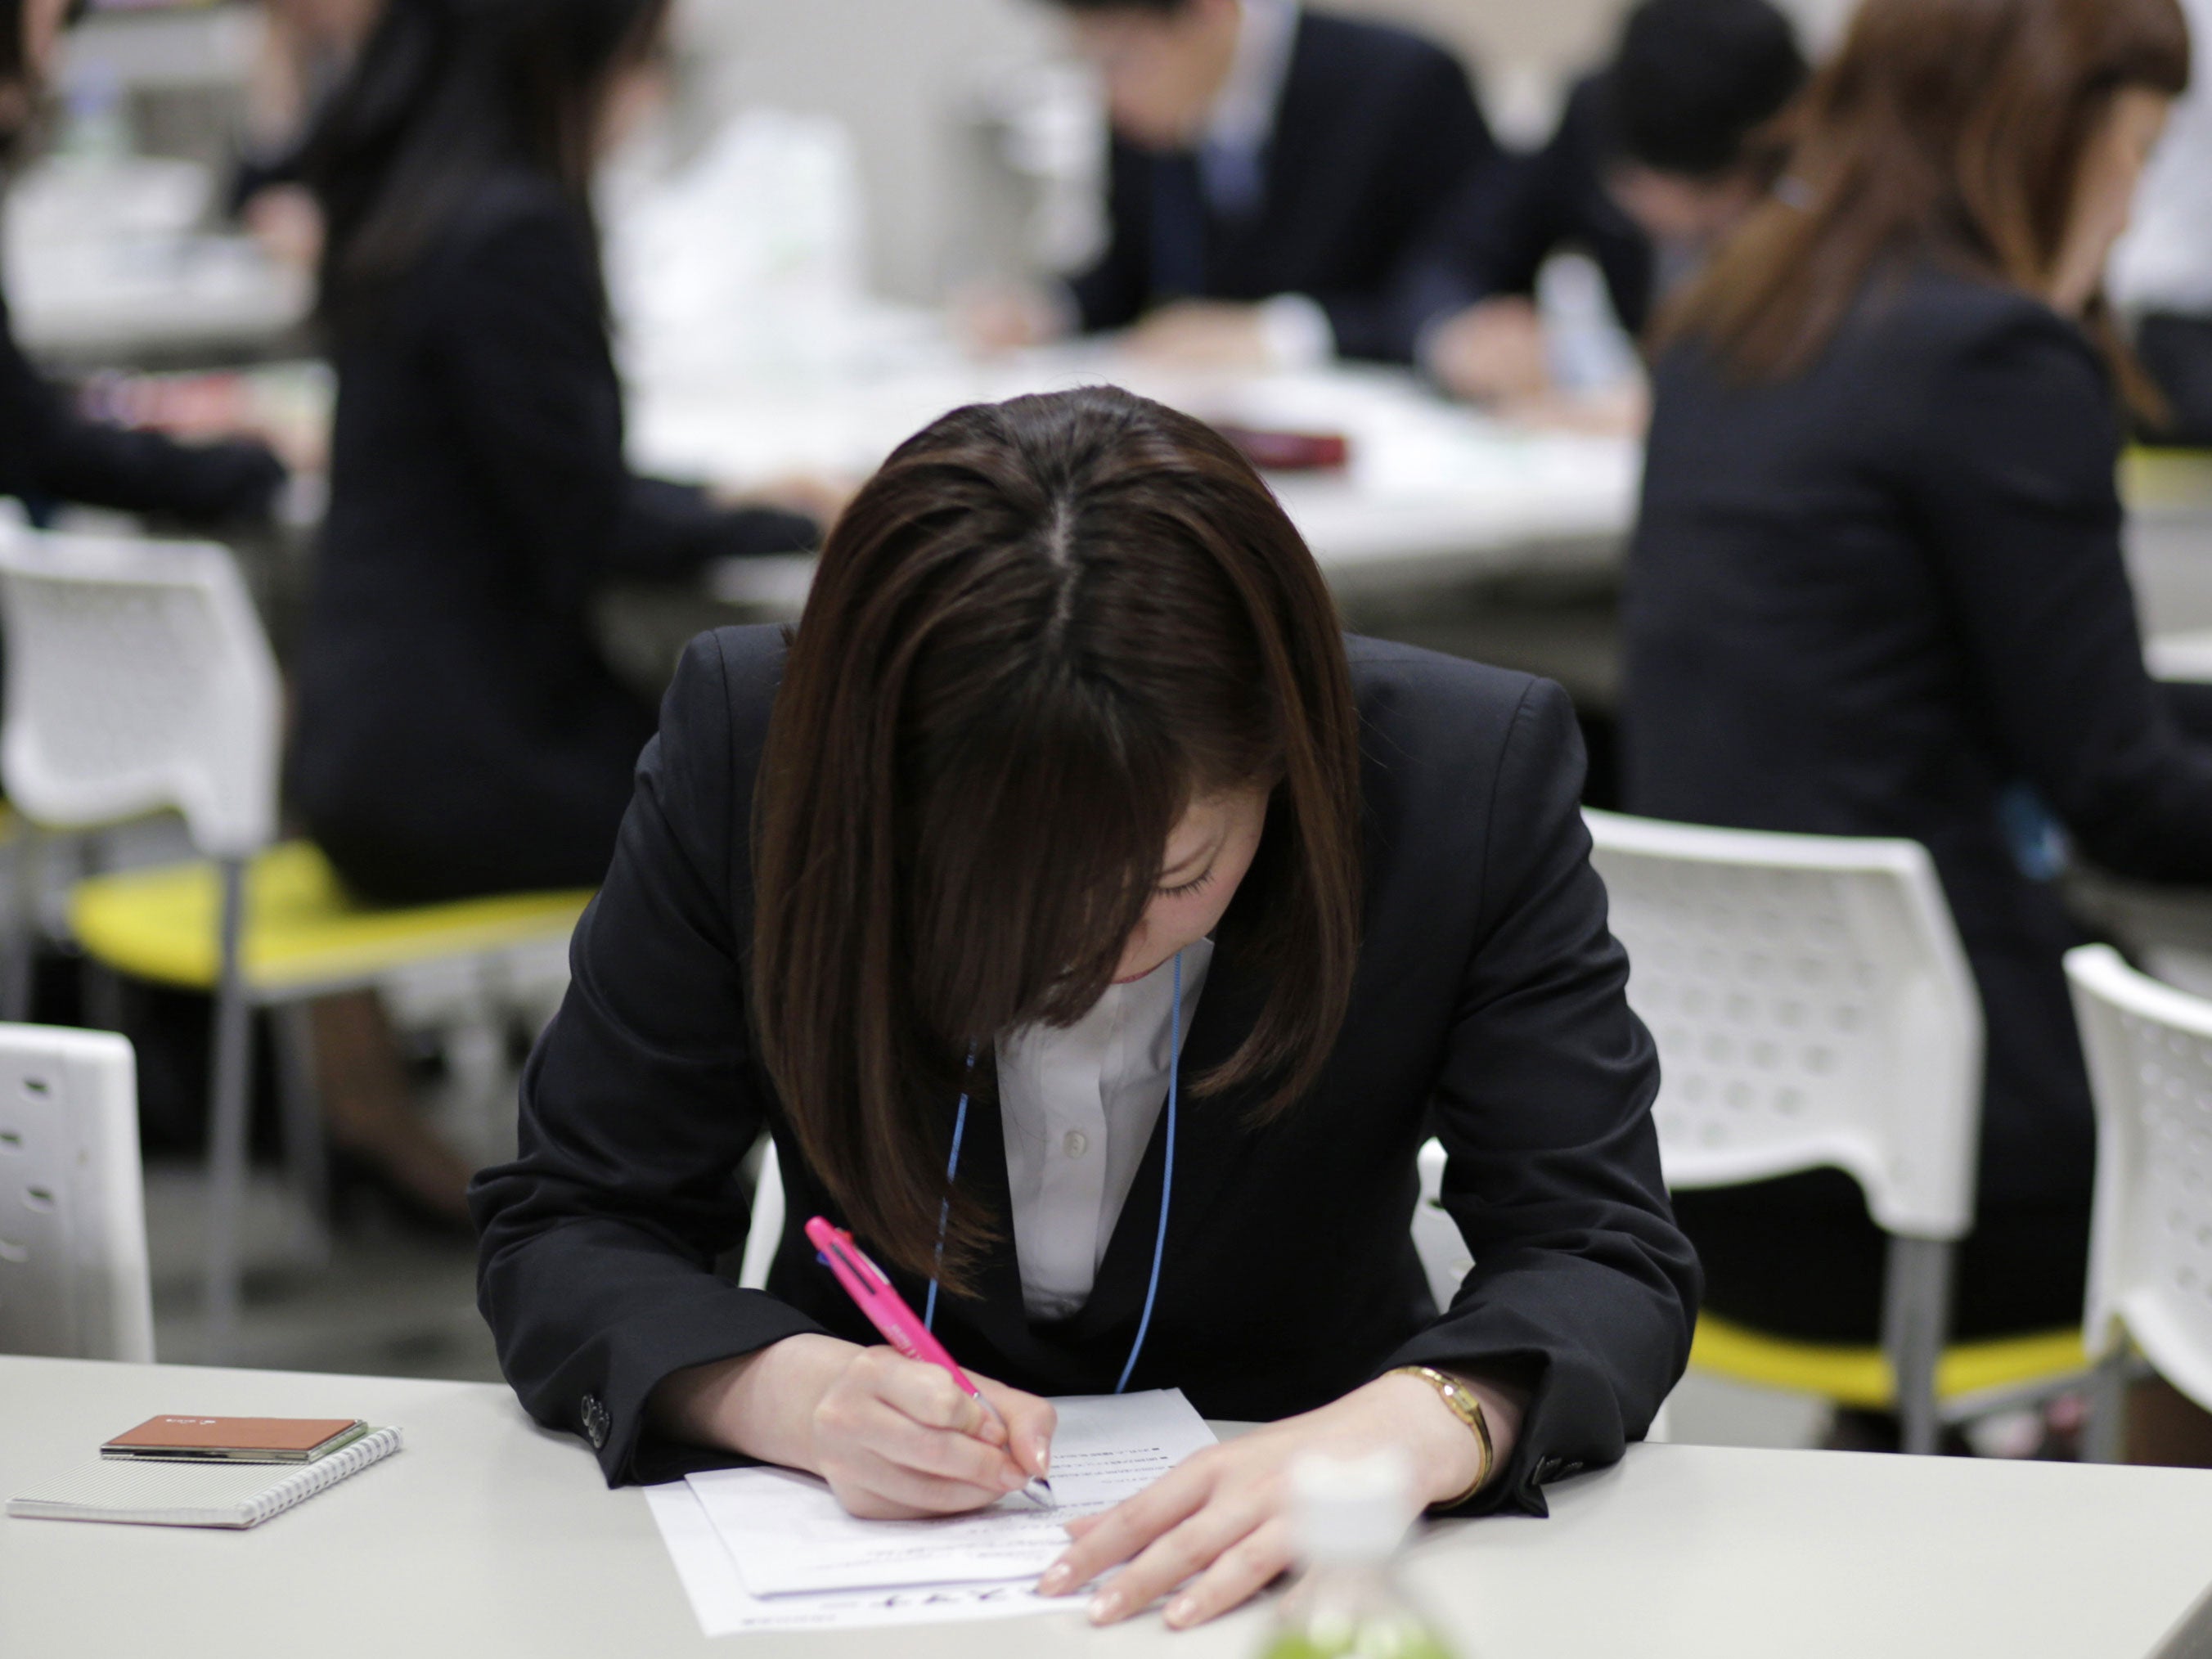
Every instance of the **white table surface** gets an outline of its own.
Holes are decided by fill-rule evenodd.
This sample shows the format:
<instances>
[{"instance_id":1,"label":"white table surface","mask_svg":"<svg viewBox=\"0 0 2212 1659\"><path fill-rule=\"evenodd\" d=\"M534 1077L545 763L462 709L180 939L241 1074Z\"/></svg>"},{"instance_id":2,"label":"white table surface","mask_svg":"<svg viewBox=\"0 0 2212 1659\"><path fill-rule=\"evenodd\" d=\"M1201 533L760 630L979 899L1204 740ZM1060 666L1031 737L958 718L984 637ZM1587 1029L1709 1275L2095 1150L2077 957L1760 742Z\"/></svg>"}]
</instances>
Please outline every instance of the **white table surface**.
<instances>
[{"instance_id":1,"label":"white table surface","mask_svg":"<svg viewBox=\"0 0 2212 1659\"><path fill-rule=\"evenodd\" d=\"M742 1650L768 1659L1161 1653L1227 1659L1255 1650L1258 1613L1170 1638L1154 1618L1101 1633L1068 1617L840 1635L702 1638L640 1493L606 1490L579 1442L536 1430L502 1388L477 1384L0 1358L0 1487L17 1494L54 1463L157 1413L363 1416L404 1428L406 1450L257 1529L240 1533L0 1519L0 1654L92 1659L244 1659L307 1654L324 1659L632 1659ZM1635 1449L1621 1467L1555 1486L1550 1521L1504 1520L1437 1528L1410 1553L1407 1581L1447 1623L1465 1659L2140 1659L2212 1575L2212 1473L1660 1446Z\"/></svg>"},{"instance_id":2,"label":"white table surface","mask_svg":"<svg viewBox=\"0 0 2212 1659\"><path fill-rule=\"evenodd\" d=\"M1213 375L1161 370L1098 346L1054 349L988 362L963 362L948 352L876 373L841 372L743 381L702 379L690 386L640 382L631 387L631 458L644 471L744 484L805 471L864 477L899 443L941 414L963 404L1109 380L1218 422L1343 434L1350 441L1350 465L1340 473L1278 474L1271 482L1339 592L1374 592L1571 562L1609 568L1633 522L1641 472L1640 446L1631 440L1516 429L1430 393L1410 373L1348 364L1296 374ZM811 561L732 560L714 584L724 599L793 610L803 600Z\"/></svg>"}]
</instances>

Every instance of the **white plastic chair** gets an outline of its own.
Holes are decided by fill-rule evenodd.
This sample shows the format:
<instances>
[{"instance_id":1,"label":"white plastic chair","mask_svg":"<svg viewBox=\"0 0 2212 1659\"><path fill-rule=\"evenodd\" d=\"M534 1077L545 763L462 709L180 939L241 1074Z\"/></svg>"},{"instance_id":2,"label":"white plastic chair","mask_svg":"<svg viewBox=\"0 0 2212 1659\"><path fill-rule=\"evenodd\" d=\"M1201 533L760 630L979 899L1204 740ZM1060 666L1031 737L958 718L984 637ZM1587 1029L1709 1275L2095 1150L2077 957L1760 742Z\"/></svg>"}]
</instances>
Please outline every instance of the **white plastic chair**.
<instances>
[{"instance_id":1,"label":"white plastic chair","mask_svg":"<svg viewBox=\"0 0 2212 1659\"><path fill-rule=\"evenodd\" d=\"M763 1290L784 1229L787 1208L776 1147L773 1139L764 1139L753 1194L748 1232L742 1255L739 1284L741 1288Z\"/></svg>"},{"instance_id":2,"label":"white plastic chair","mask_svg":"<svg viewBox=\"0 0 2212 1659\"><path fill-rule=\"evenodd\" d=\"M2083 1341L2110 1384L2100 1391L2091 1443L2099 1462L2116 1459L2120 1432L2118 1393L2130 1339L2160 1375L2201 1406L2212 1410L2212 1003L2139 974L2108 946L2093 945L2069 952L2065 963L2088 1065L2098 1126L2098 1158Z\"/></svg>"},{"instance_id":3,"label":"white plastic chair","mask_svg":"<svg viewBox=\"0 0 2212 1659\"><path fill-rule=\"evenodd\" d=\"M115 1034L22 1025L0 1025L0 1352L145 1363L155 1358L137 1124L135 1060L130 1042Z\"/></svg>"},{"instance_id":4,"label":"white plastic chair","mask_svg":"<svg viewBox=\"0 0 2212 1659\"><path fill-rule=\"evenodd\" d=\"M0 730L0 770L11 799L31 820L46 828L89 828L174 807L183 817L195 846L219 864L222 882L221 958L211 1067L210 1191L207 1269L211 1351L224 1346L235 1322L238 1295L237 1230L247 1165L250 1012L240 975L246 861L275 837L283 695L276 666L228 550L209 544L155 544L129 538L61 538L0 529L0 598L7 619L6 720Z\"/></svg>"},{"instance_id":5,"label":"white plastic chair","mask_svg":"<svg viewBox=\"0 0 2212 1659\"><path fill-rule=\"evenodd\" d=\"M1863 1187L1872 1217L1890 1237L1882 1334L1908 1451L1936 1450L1942 1421L1936 1376L1947 1337L1954 1245L1972 1228L1982 1077L1983 1025L1977 991L1927 852L1909 841L1765 834L1676 824L1589 811L1594 863L1609 890L1613 930L1631 956L1630 1002L1656 1036L1663 1078L1655 1112L1668 1184L1678 1189L1727 1187L1827 1166L1844 1170Z\"/></svg>"},{"instance_id":6,"label":"white plastic chair","mask_svg":"<svg viewBox=\"0 0 2212 1659\"><path fill-rule=\"evenodd\" d=\"M585 896L557 893L386 911L350 909L320 856L302 844L275 848L281 744L282 691L276 663L230 553L213 544L45 535L0 524L0 604L7 625L6 721L0 730L0 778L22 815L46 829L88 829L166 809L180 811L194 846L216 866L219 890L210 953L205 928L176 897L179 872L133 872L78 889L72 924L92 953L122 960L122 943L85 936L91 918L170 963L196 955L201 966L176 969L214 993L206 1260L207 1358L224 1358L235 1334L240 1299L240 1229L248 1167L251 1012L257 1006L283 1012L287 1151L301 1184L319 1196L322 1139L307 1077L303 1004L319 995L376 986L384 975L427 961L472 960L490 967L567 936ZM248 933L248 866L270 902ZM161 911L159 927L133 928L140 911ZM266 945L265 961L250 957L248 943Z\"/></svg>"}]
</instances>

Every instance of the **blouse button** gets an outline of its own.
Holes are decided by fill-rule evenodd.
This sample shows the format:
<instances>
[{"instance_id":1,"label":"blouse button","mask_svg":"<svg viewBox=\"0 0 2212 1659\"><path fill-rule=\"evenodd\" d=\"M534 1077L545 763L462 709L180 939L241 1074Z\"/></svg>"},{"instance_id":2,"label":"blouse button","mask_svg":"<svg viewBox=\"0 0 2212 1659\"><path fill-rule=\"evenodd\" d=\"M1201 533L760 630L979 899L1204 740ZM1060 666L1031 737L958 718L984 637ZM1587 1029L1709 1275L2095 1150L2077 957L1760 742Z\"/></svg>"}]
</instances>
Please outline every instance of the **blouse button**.
<instances>
[{"instance_id":1,"label":"blouse button","mask_svg":"<svg viewBox=\"0 0 2212 1659\"><path fill-rule=\"evenodd\" d=\"M1089 1142L1086 1135L1079 1130L1069 1130L1063 1139L1063 1150L1069 1158L1080 1158L1087 1152Z\"/></svg>"}]
</instances>

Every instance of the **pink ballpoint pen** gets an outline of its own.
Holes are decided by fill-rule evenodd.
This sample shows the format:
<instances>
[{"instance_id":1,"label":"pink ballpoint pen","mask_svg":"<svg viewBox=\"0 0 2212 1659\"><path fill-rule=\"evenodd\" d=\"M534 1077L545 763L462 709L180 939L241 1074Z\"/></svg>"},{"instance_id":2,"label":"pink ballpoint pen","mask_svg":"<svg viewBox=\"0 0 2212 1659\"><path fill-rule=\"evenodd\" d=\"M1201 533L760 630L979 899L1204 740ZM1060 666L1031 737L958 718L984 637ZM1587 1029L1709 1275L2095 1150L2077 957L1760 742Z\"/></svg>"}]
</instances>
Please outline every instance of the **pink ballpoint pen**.
<instances>
[{"instance_id":1,"label":"pink ballpoint pen","mask_svg":"<svg viewBox=\"0 0 2212 1659\"><path fill-rule=\"evenodd\" d=\"M908 1358L941 1367L963 1392L974 1399L1005 1429L1006 1420L908 1305L874 1262L858 1249L850 1234L818 1216L806 1222L804 1231L845 1291L890 1346ZM1050 1506L1055 1502L1048 1479L1042 1475L1032 1477L1022 1491L1034 1502Z\"/></svg>"}]
</instances>

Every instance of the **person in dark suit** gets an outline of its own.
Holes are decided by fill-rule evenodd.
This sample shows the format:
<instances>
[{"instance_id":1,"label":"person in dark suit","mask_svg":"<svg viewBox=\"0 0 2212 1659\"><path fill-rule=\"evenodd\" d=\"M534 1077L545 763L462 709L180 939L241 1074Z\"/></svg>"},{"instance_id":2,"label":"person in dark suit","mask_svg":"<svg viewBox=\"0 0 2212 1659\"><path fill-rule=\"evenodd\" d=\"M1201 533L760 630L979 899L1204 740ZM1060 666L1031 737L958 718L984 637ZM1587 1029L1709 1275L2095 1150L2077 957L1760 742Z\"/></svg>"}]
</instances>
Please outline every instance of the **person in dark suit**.
<instances>
[{"instance_id":1,"label":"person in dark suit","mask_svg":"<svg viewBox=\"0 0 2212 1659\"><path fill-rule=\"evenodd\" d=\"M379 902L419 902L508 890L588 886L604 872L653 708L619 681L593 641L590 606L610 580L682 577L721 555L804 550L816 538L812 521L782 512L719 507L702 490L633 477L623 460L622 397L611 357L587 182L616 77L646 61L660 29L661 0L495 0L460 9L433 0L394 0L310 144L308 165L331 226L322 301L339 380L330 503L301 661L294 787L308 828L353 886Z\"/></svg>"},{"instance_id":2,"label":"person in dark suit","mask_svg":"<svg viewBox=\"0 0 2212 1659\"><path fill-rule=\"evenodd\" d=\"M310 833L354 890L380 903L422 903L505 891L591 887L605 872L653 708L620 681L594 641L592 606L612 580L682 578L720 556L807 548L817 526L793 513L721 507L699 489L632 476L624 460L622 395L612 361L588 179L630 72L648 64L664 22L665 0L390 0L354 70L318 123L305 161L328 225L320 307L339 380L328 510L299 657L291 793ZM335 1136L397 1179L408 1200L459 1218L466 1170L422 1133L374 1002L324 1004L316 1034Z\"/></svg>"},{"instance_id":3,"label":"person in dark suit","mask_svg":"<svg viewBox=\"0 0 2212 1659\"><path fill-rule=\"evenodd\" d=\"M2118 356L2099 289L2145 154L2189 71L2188 39L2174 0L1870 0L1800 111L1783 198L1761 210L1683 302L1659 367L1645 489L1626 594L1626 803L1657 818L1763 830L1915 839L1929 848L1977 978L1988 1031L1977 1228L1963 1249L1954 1327L1968 1337L2074 1325L2080 1322L2094 1140L2087 1080L2060 961L2081 936L2054 884L2069 842L2106 866L2148 879L2212 880L2212 750L2147 675L2119 541ZM1677 1200L1709 1266L1709 1306L1760 1328L1823 1341L1869 1341L1876 1335L1883 1243L1848 1181L1824 1173Z\"/></svg>"},{"instance_id":4,"label":"person in dark suit","mask_svg":"<svg viewBox=\"0 0 2212 1659\"><path fill-rule=\"evenodd\" d=\"M1648 1109L1657 1079L1577 807L1582 756L1566 696L1547 682L1342 635L1314 560L1249 465L1200 422L1115 389L1096 388L955 411L902 446L837 522L797 634L732 629L695 641L669 695L611 873L575 938L573 988L527 1067L517 1159L479 1176L480 1298L510 1381L538 1421L585 1436L612 1483L751 1458L817 1472L856 1514L915 1516L985 1505L1045 1468L1052 1394L1177 1386L1211 1416L1277 1420L1273 1432L1208 1451L1086 1531L1043 1588L1068 1592L1133 1555L1091 1611L1111 1621L1198 1573L1167 1613L1180 1626L1242 1601L1288 1564L1281 1468L1303 1447L1404 1448L1436 1505L1541 1513L1544 1481L1615 1457L1647 1425L1686 1361L1698 1270L1668 1216ZM878 1347L799 1228L817 1212L848 1224L1004 1414L1011 1440L934 1370ZM1418 1146L1432 1123L1451 1158L1442 1191L1477 1261L1448 1310L1434 1305L1408 1235ZM763 1129L778 1146L790 1218L764 1292L738 1289L713 1269L748 1225L740 1161Z\"/></svg>"},{"instance_id":5,"label":"person in dark suit","mask_svg":"<svg viewBox=\"0 0 2212 1659\"><path fill-rule=\"evenodd\" d=\"M14 337L4 296L0 296L0 493L18 498L36 518L67 502L174 517L206 525L265 518L286 479L286 470L265 444L248 438L194 445L84 418L27 358ZM72 10L66 0L0 0L0 143L10 139L29 120L49 75L62 30Z\"/></svg>"},{"instance_id":6,"label":"person in dark suit","mask_svg":"<svg viewBox=\"0 0 2212 1659\"><path fill-rule=\"evenodd\" d=\"M1443 49L1406 31L1304 9L1291 0L1053 0L1070 18L1078 50L1102 72L1112 123L1107 201L1109 243L1094 267L1072 279L1059 303L1059 323L1090 332L1139 325L1136 344L1154 355L1231 366L1309 363L1331 356L1390 357L1395 350L1386 296L1401 264L1459 180L1493 161L1497 151L1462 65ZM1042 319L1020 331L1048 332Z\"/></svg>"},{"instance_id":7,"label":"person in dark suit","mask_svg":"<svg viewBox=\"0 0 2212 1659\"><path fill-rule=\"evenodd\" d=\"M1661 295L1693 273L1715 245L1766 196L1775 161L1753 138L1802 87L1808 70L1790 20L1767 0L1647 0L1630 14L1612 63L1574 88L1554 135L1543 148L1464 186L1405 270L1398 292L1401 347L1453 395L1486 403L1542 395L1556 384L1553 354L1534 301L1539 272L1555 253L1578 250L1600 268L1615 319L1631 337L1642 337Z\"/></svg>"}]
</instances>

